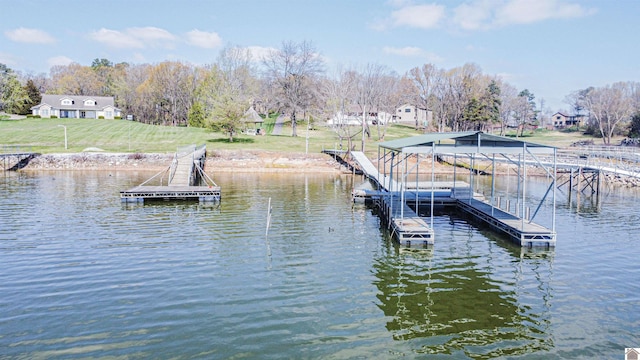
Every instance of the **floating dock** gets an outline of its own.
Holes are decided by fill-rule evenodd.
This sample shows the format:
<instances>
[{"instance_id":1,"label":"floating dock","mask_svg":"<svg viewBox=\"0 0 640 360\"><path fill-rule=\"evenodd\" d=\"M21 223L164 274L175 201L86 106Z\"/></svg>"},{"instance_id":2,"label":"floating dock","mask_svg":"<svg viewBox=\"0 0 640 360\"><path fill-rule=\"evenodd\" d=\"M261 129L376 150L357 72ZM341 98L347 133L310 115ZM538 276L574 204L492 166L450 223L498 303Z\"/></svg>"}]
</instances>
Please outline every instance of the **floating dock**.
<instances>
[{"instance_id":1,"label":"floating dock","mask_svg":"<svg viewBox=\"0 0 640 360\"><path fill-rule=\"evenodd\" d=\"M147 200L197 200L201 202L208 202L219 201L221 197L221 188L203 171L206 157L206 145L198 147L191 145L177 150L171 165L166 169L150 178L139 186L120 192L121 201L127 203L142 203Z\"/></svg>"},{"instance_id":2,"label":"floating dock","mask_svg":"<svg viewBox=\"0 0 640 360\"><path fill-rule=\"evenodd\" d=\"M379 143L377 167L361 152L351 152L351 159L377 189L354 191L353 197L355 201L373 201L380 209L395 239L402 245L410 246L435 244L433 225L434 206L454 206L475 219L484 223L496 231L506 235L517 244L524 247L556 247L555 221L556 159L556 148L478 132L436 133ZM526 171L527 157L539 163L536 154L553 154L554 162L549 166L543 166L552 182L533 214L529 219L526 195ZM517 155L518 161L508 160L517 167L518 184L516 194L506 194L505 199L513 198L518 207L515 215L500 208L501 197L495 191L495 156L507 157ZM435 182L435 170L436 154L446 154L454 157L454 165L460 155L469 159L469 182ZM493 162L491 192L489 199L475 192L472 185L475 170L474 162L477 156ZM552 194L551 229L533 222L548 194ZM409 177L419 178L419 163L427 156L431 158L431 181L409 181ZM414 212L421 206L431 206L430 224ZM453 179L457 178L454 170ZM524 216L517 216L519 211Z\"/></svg>"}]
</instances>

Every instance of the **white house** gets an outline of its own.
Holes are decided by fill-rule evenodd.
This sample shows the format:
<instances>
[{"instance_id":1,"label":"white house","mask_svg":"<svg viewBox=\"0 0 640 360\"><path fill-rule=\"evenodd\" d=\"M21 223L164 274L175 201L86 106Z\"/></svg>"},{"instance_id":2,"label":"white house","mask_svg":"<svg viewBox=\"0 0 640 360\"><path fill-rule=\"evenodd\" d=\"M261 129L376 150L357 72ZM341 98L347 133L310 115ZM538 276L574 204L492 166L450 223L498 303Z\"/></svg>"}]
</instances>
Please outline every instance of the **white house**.
<instances>
[{"instance_id":1,"label":"white house","mask_svg":"<svg viewBox=\"0 0 640 360\"><path fill-rule=\"evenodd\" d=\"M405 104L397 108L395 116L395 121L399 123L408 124L414 125L417 128L425 127L432 123L433 118L432 111L409 104Z\"/></svg>"},{"instance_id":2,"label":"white house","mask_svg":"<svg viewBox=\"0 0 640 360\"><path fill-rule=\"evenodd\" d=\"M327 125L332 126L355 126L362 125L363 113L358 105L350 105L344 112L338 111L331 119L327 120ZM381 111L379 112L375 109L374 109L367 112L364 116L368 125L374 125L378 123L383 124L391 120L392 116L389 114Z\"/></svg>"},{"instance_id":3,"label":"white house","mask_svg":"<svg viewBox=\"0 0 640 360\"><path fill-rule=\"evenodd\" d=\"M95 96L61 95L56 95L44 94L40 104L32 107L32 115L38 115L43 118L49 118L53 116L60 118L83 118L96 119L100 118L109 119L113 119L121 116L121 110L115 107L113 97Z\"/></svg>"}]
</instances>

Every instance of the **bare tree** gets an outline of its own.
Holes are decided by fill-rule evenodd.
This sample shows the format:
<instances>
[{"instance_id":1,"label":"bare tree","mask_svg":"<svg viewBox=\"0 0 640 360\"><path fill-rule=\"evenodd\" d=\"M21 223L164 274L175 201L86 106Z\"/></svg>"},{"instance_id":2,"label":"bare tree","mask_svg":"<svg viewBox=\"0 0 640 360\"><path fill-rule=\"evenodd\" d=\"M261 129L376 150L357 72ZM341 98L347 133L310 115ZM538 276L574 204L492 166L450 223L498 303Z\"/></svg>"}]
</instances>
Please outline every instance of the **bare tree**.
<instances>
[{"instance_id":1,"label":"bare tree","mask_svg":"<svg viewBox=\"0 0 640 360\"><path fill-rule=\"evenodd\" d=\"M148 77L136 90L138 95L150 102L147 107L144 116L152 121L152 123L178 126L176 125L186 126L188 123L188 112L191 107L194 93L197 85L197 73L193 67L179 62L172 62L166 61L152 67L149 72Z\"/></svg>"},{"instance_id":2,"label":"bare tree","mask_svg":"<svg viewBox=\"0 0 640 360\"><path fill-rule=\"evenodd\" d=\"M272 84L276 86L281 103L280 106L291 114L292 132L293 137L297 137L297 114L302 113L309 107L313 97L313 92L318 90L312 87L315 79L323 70L323 61L311 43L304 41L300 43L295 42L284 42L281 49L273 52L263 59L263 63L267 71L267 76Z\"/></svg>"},{"instance_id":3,"label":"bare tree","mask_svg":"<svg viewBox=\"0 0 640 360\"><path fill-rule=\"evenodd\" d=\"M322 83L322 91L325 102L325 117L330 119L330 126L336 133L338 137L341 150L343 146L343 141L347 140L347 151L351 150L354 137L359 133L360 127L350 122L350 109L356 104L353 102L356 85L357 77L353 71L339 68L333 78L326 78Z\"/></svg>"},{"instance_id":4,"label":"bare tree","mask_svg":"<svg viewBox=\"0 0 640 360\"><path fill-rule=\"evenodd\" d=\"M516 110L518 97L518 93L517 89L513 86L507 83L502 82L500 83L501 89L500 97L501 103L499 109L499 117L501 126L501 130L500 135L504 136L506 132L507 127L515 125L514 120L514 115Z\"/></svg>"},{"instance_id":5,"label":"bare tree","mask_svg":"<svg viewBox=\"0 0 640 360\"><path fill-rule=\"evenodd\" d=\"M365 152L365 135L370 138L370 131L367 119L370 115L370 113L374 113L380 111L374 107L381 103L384 92L384 78L392 73L387 67L377 64L367 64L362 71L357 73L357 78L354 95L355 97L355 103L359 105L361 111L362 121L361 119L362 131L361 150Z\"/></svg>"},{"instance_id":6,"label":"bare tree","mask_svg":"<svg viewBox=\"0 0 640 360\"><path fill-rule=\"evenodd\" d=\"M590 89L584 96L584 101L585 107L589 112L592 119L598 128L605 145L610 145L615 132L621 125L624 121L629 121L634 109L633 104L633 88L631 83L623 82L619 82L603 87Z\"/></svg>"},{"instance_id":7,"label":"bare tree","mask_svg":"<svg viewBox=\"0 0 640 360\"><path fill-rule=\"evenodd\" d=\"M536 120L537 114L535 100L534 102L535 96L528 89L524 89L518 94L514 111L514 118L516 119L518 127L520 128L520 136L523 136L526 125L531 123Z\"/></svg>"},{"instance_id":8,"label":"bare tree","mask_svg":"<svg viewBox=\"0 0 640 360\"><path fill-rule=\"evenodd\" d=\"M413 105L416 105L429 111L434 111L439 100L437 95L441 94L442 90L439 86L442 86L441 78L442 74L441 70L437 69L433 64L425 64L421 67L416 67L410 70L408 76L414 86L416 96ZM442 131L442 123L439 130Z\"/></svg>"},{"instance_id":9,"label":"bare tree","mask_svg":"<svg viewBox=\"0 0 640 360\"><path fill-rule=\"evenodd\" d=\"M396 73L392 73L382 76L380 84L381 88L381 94L375 107L378 110L377 115L376 127L378 138L378 140L384 140L385 135L388 128L391 123L396 110L398 107L407 102L406 83Z\"/></svg>"}]
</instances>

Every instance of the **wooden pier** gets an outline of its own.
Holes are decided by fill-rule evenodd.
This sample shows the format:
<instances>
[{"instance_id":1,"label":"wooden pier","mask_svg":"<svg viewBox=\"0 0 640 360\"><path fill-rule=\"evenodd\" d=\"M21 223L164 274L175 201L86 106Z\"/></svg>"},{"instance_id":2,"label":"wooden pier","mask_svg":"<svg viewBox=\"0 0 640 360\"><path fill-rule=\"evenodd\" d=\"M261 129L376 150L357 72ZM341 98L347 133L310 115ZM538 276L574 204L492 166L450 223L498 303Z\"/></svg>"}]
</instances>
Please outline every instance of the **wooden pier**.
<instances>
[{"instance_id":1,"label":"wooden pier","mask_svg":"<svg viewBox=\"0 0 640 360\"><path fill-rule=\"evenodd\" d=\"M129 203L141 203L147 200L197 200L201 202L208 202L219 201L221 197L220 187L203 171L206 157L206 145L199 146L191 145L177 150L171 165L166 169L150 178L139 186L120 192L122 202Z\"/></svg>"}]
</instances>

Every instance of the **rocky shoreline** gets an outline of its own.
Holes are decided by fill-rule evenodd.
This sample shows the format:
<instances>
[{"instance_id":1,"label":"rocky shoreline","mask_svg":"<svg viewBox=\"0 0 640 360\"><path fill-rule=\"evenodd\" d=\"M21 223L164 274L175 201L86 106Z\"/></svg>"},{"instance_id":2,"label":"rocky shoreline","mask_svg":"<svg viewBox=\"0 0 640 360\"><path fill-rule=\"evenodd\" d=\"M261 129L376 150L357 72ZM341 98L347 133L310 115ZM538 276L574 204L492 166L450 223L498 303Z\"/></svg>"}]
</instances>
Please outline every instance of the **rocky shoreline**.
<instances>
[{"instance_id":1,"label":"rocky shoreline","mask_svg":"<svg viewBox=\"0 0 640 360\"><path fill-rule=\"evenodd\" d=\"M349 169L329 156L324 154L285 153L281 152L216 150L208 153L205 167L208 171L225 172L256 172L269 173L273 172L292 173L350 173ZM161 171L169 166L174 155L173 153L118 153L96 152L84 152L80 153L58 153L36 155L21 171L58 170L138 170ZM640 179L616 174L604 174L602 178L603 185L629 188L640 187ZM449 173L453 171L451 167L437 164L437 173Z\"/></svg>"},{"instance_id":2,"label":"rocky shoreline","mask_svg":"<svg viewBox=\"0 0 640 360\"><path fill-rule=\"evenodd\" d=\"M338 173L348 171L328 155L320 154L307 154L260 151L230 151L220 150L207 153L205 169L221 172L330 172ZM51 170L148 170L160 171L170 166L174 153L117 153L95 152L83 152L81 153L56 153L39 155L32 158L22 171Z\"/></svg>"}]
</instances>

